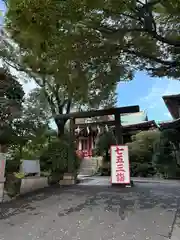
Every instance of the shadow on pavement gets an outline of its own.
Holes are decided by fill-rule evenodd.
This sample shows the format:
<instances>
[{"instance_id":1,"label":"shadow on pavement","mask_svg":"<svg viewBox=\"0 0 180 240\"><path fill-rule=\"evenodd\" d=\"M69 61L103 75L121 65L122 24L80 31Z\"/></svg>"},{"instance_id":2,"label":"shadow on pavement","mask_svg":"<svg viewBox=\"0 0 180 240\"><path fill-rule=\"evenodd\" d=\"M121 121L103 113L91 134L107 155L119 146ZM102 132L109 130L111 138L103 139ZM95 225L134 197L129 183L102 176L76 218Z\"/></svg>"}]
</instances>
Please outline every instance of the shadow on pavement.
<instances>
[{"instance_id":1,"label":"shadow on pavement","mask_svg":"<svg viewBox=\"0 0 180 240\"><path fill-rule=\"evenodd\" d=\"M32 202L40 202L54 195L60 196L64 193L71 195L74 194L76 198L85 195L87 200L82 203L76 205L76 206L65 209L58 213L59 218L60 217L71 214L75 212L80 212L81 210L86 208L92 210L96 207L100 206L107 212L114 212L118 214L123 221L127 217L125 216L134 213L137 209L141 210L146 209L152 209L158 207L162 209L166 209L168 211L174 211L178 209L180 196L179 187L174 187L174 188L163 186L150 186L146 185L136 186L136 185L132 188L115 188L104 186L79 186L77 185L72 187L61 188L58 186L49 187L45 189L29 194L17 198L17 199L10 202L0 204L0 219L5 219L10 217L10 216L19 214L27 211L28 210L34 210L37 208L31 205Z\"/></svg>"}]
</instances>

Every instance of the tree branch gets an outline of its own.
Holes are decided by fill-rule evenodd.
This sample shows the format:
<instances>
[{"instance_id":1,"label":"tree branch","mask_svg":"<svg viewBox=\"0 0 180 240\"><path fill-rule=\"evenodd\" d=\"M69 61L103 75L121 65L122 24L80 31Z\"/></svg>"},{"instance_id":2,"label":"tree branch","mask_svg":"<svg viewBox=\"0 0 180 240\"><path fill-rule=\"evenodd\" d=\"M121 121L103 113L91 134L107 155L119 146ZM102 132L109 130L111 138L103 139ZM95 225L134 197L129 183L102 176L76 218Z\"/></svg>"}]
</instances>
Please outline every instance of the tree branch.
<instances>
[{"instance_id":1,"label":"tree branch","mask_svg":"<svg viewBox=\"0 0 180 240\"><path fill-rule=\"evenodd\" d=\"M138 57L143 57L143 58L151 60L156 62L167 66L176 67L178 63L176 62L178 61L166 61L159 58L155 56L142 52L134 51L136 50L123 49L122 51L126 53L134 55Z\"/></svg>"},{"instance_id":2,"label":"tree branch","mask_svg":"<svg viewBox=\"0 0 180 240\"><path fill-rule=\"evenodd\" d=\"M56 84L55 89L53 92L54 92L55 98L57 103L58 109L59 114L62 114L64 105L65 103L64 102L62 103L59 97L59 88L60 88L59 84Z\"/></svg>"},{"instance_id":3,"label":"tree branch","mask_svg":"<svg viewBox=\"0 0 180 240\"><path fill-rule=\"evenodd\" d=\"M152 24L153 22L154 29L151 28L150 30L149 26L147 29L147 26L143 28L119 28L117 29L106 26L102 26L97 29L98 30L104 35L105 34L107 34L106 38L107 36L108 38L108 34L114 34L114 35L116 34L120 36L123 34L125 34L131 32L137 32L146 33L152 36L152 38L153 38L163 43L176 47L180 47L180 41L178 41L166 38L158 34L156 30L156 25L154 19L152 19Z\"/></svg>"},{"instance_id":4,"label":"tree branch","mask_svg":"<svg viewBox=\"0 0 180 240\"><path fill-rule=\"evenodd\" d=\"M103 33L108 34L119 34L131 32L146 32L146 30L142 28L119 28L117 29L106 26L102 26L97 29L98 30L102 33L105 34Z\"/></svg>"},{"instance_id":5,"label":"tree branch","mask_svg":"<svg viewBox=\"0 0 180 240\"><path fill-rule=\"evenodd\" d=\"M158 32L154 31L149 31L147 30L148 33L154 38L163 43L176 47L180 47L180 41L176 40L178 41L174 40L168 39L156 33Z\"/></svg>"},{"instance_id":6,"label":"tree branch","mask_svg":"<svg viewBox=\"0 0 180 240\"><path fill-rule=\"evenodd\" d=\"M14 63L14 62L9 60L3 59L3 62L8 66L14 69L19 72L22 72L26 74L31 78L41 87L43 87L43 84L39 83L41 82L37 80L38 76L38 74L36 74L32 71L30 70L32 69L28 69L24 67L23 67L19 64L18 63Z\"/></svg>"},{"instance_id":7,"label":"tree branch","mask_svg":"<svg viewBox=\"0 0 180 240\"><path fill-rule=\"evenodd\" d=\"M151 37L163 43L167 44L171 46L180 47L180 41L171 39L164 37L157 33L156 21L155 20L153 15L153 11L152 7L157 4L163 2L162 0L147 1L144 3L139 0L136 1L142 6L136 6L135 8L131 8L129 9L132 13L133 14L121 12L120 16L128 18L135 21L139 22L142 27L143 28L121 28L117 29L106 26L98 27L97 28L101 33L110 34L119 34L131 32L144 32L148 33ZM105 9L104 11L108 16L112 16L113 12ZM117 14L116 12L113 14Z\"/></svg>"},{"instance_id":8,"label":"tree branch","mask_svg":"<svg viewBox=\"0 0 180 240\"><path fill-rule=\"evenodd\" d=\"M68 99L66 110L66 114L69 114L70 112L72 100L70 99Z\"/></svg>"},{"instance_id":9,"label":"tree branch","mask_svg":"<svg viewBox=\"0 0 180 240\"><path fill-rule=\"evenodd\" d=\"M45 88L45 78L43 75L42 79L43 83L43 88L42 86L45 95L49 104L50 108L52 112L52 115L56 115L56 109L55 111L56 107L51 98L47 92Z\"/></svg>"},{"instance_id":10,"label":"tree branch","mask_svg":"<svg viewBox=\"0 0 180 240\"><path fill-rule=\"evenodd\" d=\"M153 15L153 9L152 7L157 4L162 2L162 0L156 0L152 1L144 3L142 7L135 7L137 8L133 11L135 16L139 19L140 23L141 24L143 25L143 29L154 38L159 41L166 44L176 47L180 47L180 41L167 38L164 37L158 34L157 31L156 22Z\"/></svg>"},{"instance_id":11,"label":"tree branch","mask_svg":"<svg viewBox=\"0 0 180 240\"><path fill-rule=\"evenodd\" d=\"M148 2L147 0L145 3L144 3L138 0L136 1L140 3L144 6L142 7L153 7L153 6L162 2L164 1L162 0L153 0Z\"/></svg>"}]
</instances>

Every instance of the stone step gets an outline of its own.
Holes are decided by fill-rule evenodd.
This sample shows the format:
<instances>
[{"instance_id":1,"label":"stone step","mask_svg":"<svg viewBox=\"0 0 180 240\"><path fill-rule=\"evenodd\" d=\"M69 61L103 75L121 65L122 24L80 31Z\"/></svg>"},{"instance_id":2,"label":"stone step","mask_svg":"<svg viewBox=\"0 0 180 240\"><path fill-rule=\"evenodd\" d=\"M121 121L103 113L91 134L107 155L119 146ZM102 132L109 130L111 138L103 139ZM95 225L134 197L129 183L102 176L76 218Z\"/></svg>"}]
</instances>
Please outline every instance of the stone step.
<instances>
[{"instance_id":1,"label":"stone step","mask_svg":"<svg viewBox=\"0 0 180 240\"><path fill-rule=\"evenodd\" d=\"M83 165L97 165L98 163L94 161L90 161L86 160L88 161L85 160L80 163Z\"/></svg>"},{"instance_id":2,"label":"stone step","mask_svg":"<svg viewBox=\"0 0 180 240\"><path fill-rule=\"evenodd\" d=\"M87 170L85 171L80 171L79 174L82 175L90 176L95 174L97 172L92 170Z\"/></svg>"},{"instance_id":3,"label":"stone step","mask_svg":"<svg viewBox=\"0 0 180 240\"><path fill-rule=\"evenodd\" d=\"M96 165L82 165L81 164L80 169L88 168L91 169L95 169L99 167Z\"/></svg>"},{"instance_id":4,"label":"stone step","mask_svg":"<svg viewBox=\"0 0 180 240\"><path fill-rule=\"evenodd\" d=\"M80 168L97 168L97 165L81 165Z\"/></svg>"},{"instance_id":5,"label":"stone step","mask_svg":"<svg viewBox=\"0 0 180 240\"><path fill-rule=\"evenodd\" d=\"M80 171L92 170L96 170L96 168L91 168L85 167L87 168L80 168Z\"/></svg>"},{"instance_id":6,"label":"stone step","mask_svg":"<svg viewBox=\"0 0 180 240\"><path fill-rule=\"evenodd\" d=\"M84 168L95 168L99 166L95 165L82 165L79 167Z\"/></svg>"},{"instance_id":7,"label":"stone step","mask_svg":"<svg viewBox=\"0 0 180 240\"><path fill-rule=\"evenodd\" d=\"M87 169L93 169L91 170L95 169L99 169L96 167L80 167L80 170Z\"/></svg>"},{"instance_id":8,"label":"stone step","mask_svg":"<svg viewBox=\"0 0 180 240\"><path fill-rule=\"evenodd\" d=\"M83 159L81 163L80 170L80 174L83 175L92 175L96 173L98 169L98 163L97 159Z\"/></svg>"}]
</instances>

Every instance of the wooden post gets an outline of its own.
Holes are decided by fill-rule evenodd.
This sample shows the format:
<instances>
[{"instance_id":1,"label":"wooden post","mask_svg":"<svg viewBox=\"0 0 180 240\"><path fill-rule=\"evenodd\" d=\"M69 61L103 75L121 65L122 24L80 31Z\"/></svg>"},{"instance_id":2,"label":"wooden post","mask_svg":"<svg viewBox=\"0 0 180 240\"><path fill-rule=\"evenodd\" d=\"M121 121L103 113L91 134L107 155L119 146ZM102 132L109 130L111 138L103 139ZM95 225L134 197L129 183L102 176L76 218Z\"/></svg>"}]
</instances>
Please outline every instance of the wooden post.
<instances>
[{"instance_id":1,"label":"wooden post","mask_svg":"<svg viewBox=\"0 0 180 240\"><path fill-rule=\"evenodd\" d=\"M75 148L74 150L75 138L74 128L75 126L75 120L76 119L72 118L70 120L70 139L69 146L68 161L68 173L72 173L74 169L73 168L74 163L73 165L74 158L73 160L74 154L74 152Z\"/></svg>"},{"instance_id":2,"label":"wooden post","mask_svg":"<svg viewBox=\"0 0 180 240\"><path fill-rule=\"evenodd\" d=\"M75 138L75 134L74 130L75 124L75 120L74 118L70 118L70 127L69 131L70 131L69 147L68 156L67 167L68 172L66 173L64 173L63 179L59 181L59 184L62 185L71 185L75 184L75 178L74 163L75 159L73 158L75 157L74 155L75 147L74 149Z\"/></svg>"},{"instance_id":3,"label":"wooden post","mask_svg":"<svg viewBox=\"0 0 180 240\"><path fill-rule=\"evenodd\" d=\"M75 132L74 134L75 126L75 120L76 119L72 118L70 120L70 133L72 137L72 140L75 141Z\"/></svg>"},{"instance_id":4,"label":"wooden post","mask_svg":"<svg viewBox=\"0 0 180 240\"><path fill-rule=\"evenodd\" d=\"M115 117L115 133L117 140L117 144L123 144L123 137L122 128L120 115L117 111L114 115Z\"/></svg>"}]
</instances>

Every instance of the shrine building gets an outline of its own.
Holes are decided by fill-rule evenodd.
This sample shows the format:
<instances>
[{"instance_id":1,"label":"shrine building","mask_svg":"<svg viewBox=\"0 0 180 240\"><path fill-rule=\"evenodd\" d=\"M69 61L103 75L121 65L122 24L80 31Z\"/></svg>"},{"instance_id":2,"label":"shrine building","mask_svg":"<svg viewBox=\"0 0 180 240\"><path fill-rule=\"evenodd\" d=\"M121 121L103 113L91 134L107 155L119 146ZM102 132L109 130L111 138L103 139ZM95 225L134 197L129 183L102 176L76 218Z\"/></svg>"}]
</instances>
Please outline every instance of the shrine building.
<instances>
[{"instance_id":1,"label":"shrine building","mask_svg":"<svg viewBox=\"0 0 180 240\"><path fill-rule=\"evenodd\" d=\"M163 96L163 99L173 119L169 121L164 121L159 123L160 128L161 130L168 129L175 129L179 131L180 131L180 94L175 94L177 95L171 95Z\"/></svg>"},{"instance_id":2,"label":"shrine building","mask_svg":"<svg viewBox=\"0 0 180 240\"><path fill-rule=\"evenodd\" d=\"M79 119L77 118L75 122L75 134L77 145L77 150L79 154L85 158L91 158L93 154L93 150L95 147L96 140L99 134L100 134L104 131L114 131L114 126L108 126L108 121L110 122L114 120L114 118L111 114L106 116L102 116L97 118L83 118ZM144 111L140 111L138 112L121 114L120 117L123 133L122 132L123 140L123 144L124 144L131 141L131 137L140 131L144 131L152 129L157 128L155 121L149 121L147 115L148 114ZM106 122L106 124L102 124L102 122Z\"/></svg>"}]
</instances>

